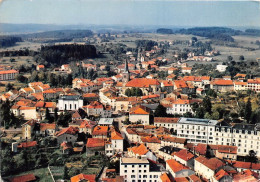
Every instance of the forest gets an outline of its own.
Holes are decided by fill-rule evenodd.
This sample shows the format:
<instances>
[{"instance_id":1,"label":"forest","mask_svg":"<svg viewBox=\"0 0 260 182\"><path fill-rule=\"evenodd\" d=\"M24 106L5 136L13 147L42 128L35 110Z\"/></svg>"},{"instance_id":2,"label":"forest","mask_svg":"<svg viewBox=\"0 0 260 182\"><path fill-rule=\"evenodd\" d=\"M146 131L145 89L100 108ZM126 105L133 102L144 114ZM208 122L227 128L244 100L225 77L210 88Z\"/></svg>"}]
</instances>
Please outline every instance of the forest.
<instances>
[{"instance_id":1,"label":"forest","mask_svg":"<svg viewBox=\"0 0 260 182\"><path fill-rule=\"evenodd\" d=\"M4 47L8 47L13 46L17 43L15 42L22 42L22 38L21 37L7 36L0 36L0 48Z\"/></svg>"},{"instance_id":2,"label":"forest","mask_svg":"<svg viewBox=\"0 0 260 182\"><path fill-rule=\"evenodd\" d=\"M60 30L56 31L49 31L37 33L27 34L25 34L19 35L25 40L36 42L50 43L57 42L71 41L76 38L80 38L89 37L93 35L93 32L89 30Z\"/></svg>"},{"instance_id":3,"label":"forest","mask_svg":"<svg viewBox=\"0 0 260 182\"><path fill-rule=\"evenodd\" d=\"M46 61L50 64L59 65L66 64L70 62L69 60L80 60L89 58L93 58L97 57L97 54L95 46L91 45L85 45L71 44L65 45L66 44L62 45L44 46L42 46L40 51L38 55L34 56L37 62L42 62Z\"/></svg>"},{"instance_id":4,"label":"forest","mask_svg":"<svg viewBox=\"0 0 260 182\"><path fill-rule=\"evenodd\" d=\"M163 34L173 34L173 30L171 29L164 28L160 28L156 30L156 33Z\"/></svg>"},{"instance_id":5,"label":"forest","mask_svg":"<svg viewBox=\"0 0 260 182\"><path fill-rule=\"evenodd\" d=\"M232 37L232 36L239 35L243 34L243 32L239 30L235 30L231 28L217 27L194 27L196 28L183 29L177 30L176 33L186 34L190 34L194 35L208 38L216 40L224 41L229 42L234 42L234 40Z\"/></svg>"}]
</instances>

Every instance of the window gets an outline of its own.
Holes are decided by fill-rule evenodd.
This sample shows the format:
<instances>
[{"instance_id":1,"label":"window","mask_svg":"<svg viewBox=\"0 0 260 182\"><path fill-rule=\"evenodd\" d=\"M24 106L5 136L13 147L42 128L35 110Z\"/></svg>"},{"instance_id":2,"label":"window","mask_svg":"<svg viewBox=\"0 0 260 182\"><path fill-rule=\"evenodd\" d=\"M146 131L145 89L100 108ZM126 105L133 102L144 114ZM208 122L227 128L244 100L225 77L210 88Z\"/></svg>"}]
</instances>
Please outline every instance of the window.
<instances>
[{"instance_id":1,"label":"window","mask_svg":"<svg viewBox=\"0 0 260 182\"><path fill-rule=\"evenodd\" d=\"M141 173L141 170L139 170L139 173Z\"/></svg>"},{"instance_id":2,"label":"window","mask_svg":"<svg viewBox=\"0 0 260 182\"><path fill-rule=\"evenodd\" d=\"M134 171L136 170L132 170L132 173L136 172Z\"/></svg>"},{"instance_id":3,"label":"window","mask_svg":"<svg viewBox=\"0 0 260 182\"><path fill-rule=\"evenodd\" d=\"M135 178L135 175L131 175L131 178Z\"/></svg>"},{"instance_id":4,"label":"window","mask_svg":"<svg viewBox=\"0 0 260 182\"><path fill-rule=\"evenodd\" d=\"M131 166L134 168L134 165Z\"/></svg>"},{"instance_id":5,"label":"window","mask_svg":"<svg viewBox=\"0 0 260 182\"><path fill-rule=\"evenodd\" d=\"M125 173L127 173L127 170L124 170Z\"/></svg>"},{"instance_id":6,"label":"window","mask_svg":"<svg viewBox=\"0 0 260 182\"><path fill-rule=\"evenodd\" d=\"M143 175L143 178L147 178L147 175Z\"/></svg>"},{"instance_id":7,"label":"window","mask_svg":"<svg viewBox=\"0 0 260 182\"><path fill-rule=\"evenodd\" d=\"M125 168L127 168L127 165L124 165Z\"/></svg>"}]
</instances>

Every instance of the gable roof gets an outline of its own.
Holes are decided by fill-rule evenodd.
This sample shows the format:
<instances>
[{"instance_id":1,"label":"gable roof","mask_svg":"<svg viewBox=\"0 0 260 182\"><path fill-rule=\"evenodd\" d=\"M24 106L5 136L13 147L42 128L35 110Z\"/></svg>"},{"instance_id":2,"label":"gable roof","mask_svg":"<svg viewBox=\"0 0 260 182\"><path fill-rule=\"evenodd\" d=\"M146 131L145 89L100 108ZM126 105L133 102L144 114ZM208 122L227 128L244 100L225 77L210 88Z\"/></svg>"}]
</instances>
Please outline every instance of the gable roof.
<instances>
[{"instance_id":1,"label":"gable roof","mask_svg":"<svg viewBox=\"0 0 260 182\"><path fill-rule=\"evenodd\" d=\"M214 178L218 181L225 176L229 176L229 174L225 171L223 169L219 170L215 175Z\"/></svg>"},{"instance_id":2,"label":"gable roof","mask_svg":"<svg viewBox=\"0 0 260 182\"><path fill-rule=\"evenodd\" d=\"M141 141L145 143L161 143L161 142L157 137L153 136L148 136L144 137L141 137Z\"/></svg>"},{"instance_id":3,"label":"gable roof","mask_svg":"<svg viewBox=\"0 0 260 182\"><path fill-rule=\"evenodd\" d=\"M168 173L163 173L160 177L161 181L164 182L171 182L171 181L168 175L166 174Z\"/></svg>"},{"instance_id":4,"label":"gable roof","mask_svg":"<svg viewBox=\"0 0 260 182\"><path fill-rule=\"evenodd\" d=\"M195 156L193 154L186 149L183 149L178 152L174 153L174 155L184 160L185 161L187 161L193 158Z\"/></svg>"},{"instance_id":5,"label":"gable roof","mask_svg":"<svg viewBox=\"0 0 260 182\"><path fill-rule=\"evenodd\" d=\"M140 78L136 78L130 81L126 84L126 87L136 87L143 88L147 88L151 85L160 85L159 81L155 79Z\"/></svg>"},{"instance_id":6,"label":"gable roof","mask_svg":"<svg viewBox=\"0 0 260 182\"><path fill-rule=\"evenodd\" d=\"M118 131L114 131L112 132L111 133L111 140L123 140L123 138L121 134L122 133L116 132Z\"/></svg>"},{"instance_id":7,"label":"gable roof","mask_svg":"<svg viewBox=\"0 0 260 182\"><path fill-rule=\"evenodd\" d=\"M181 164L175 160L174 159L170 159L165 162L167 163L174 173L178 172L182 170L189 169L188 167Z\"/></svg>"},{"instance_id":8,"label":"gable roof","mask_svg":"<svg viewBox=\"0 0 260 182\"><path fill-rule=\"evenodd\" d=\"M207 159L206 157L200 156L195 159L195 160L199 162L210 169L214 171L215 170L220 167L225 165L222 161L216 158Z\"/></svg>"},{"instance_id":9,"label":"gable roof","mask_svg":"<svg viewBox=\"0 0 260 182\"><path fill-rule=\"evenodd\" d=\"M131 151L135 154L137 154L141 156L142 155L144 155L149 151L146 146L142 143L142 144L139 145L131 148L128 148L128 151Z\"/></svg>"},{"instance_id":10,"label":"gable roof","mask_svg":"<svg viewBox=\"0 0 260 182\"><path fill-rule=\"evenodd\" d=\"M108 126L96 126L93 130L92 135L107 135L108 131Z\"/></svg>"},{"instance_id":11,"label":"gable roof","mask_svg":"<svg viewBox=\"0 0 260 182\"><path fill-rule=\"evenodd\" d=\"M60 136L64 134L69 134L73 135L77 134L78 130L79 129L71 126L69 127L64 129L56 133L56 136Z\"/></svg>"},{"instance_id":12,"label":"gable roof","mask_svg":"<svg viewBox=\"0 0 260 182\"><path fill-rule=\"evenodd\" d=\"M55 130L56 126L56 124L42 123L40 123L40 130L42 131L46 131L44 130L50 129Z\"/></svg>"},{"instance_id":13,"label":"gable roof","mask_svg":"<svg viewBox=\"0 0 260 182\"><path fill-rule=\"evenodd\" d=\"M143 115L149 115L150 113L150 109L142 105L138 105L138 106L131 108L129 114L134 115L132 114Z\"/></svg>"},{"instance_id":14,"label":"gable roof","mask_svg":"<svg viewBox=\"0 0 260 182\"><path fill-rule=\"evenodd\" d=\"M82 173L75 176L71 177L71 182L79 182L85 180L88 182L95 182L96 175L92 174L94 175L90 175L82 174Z\"/></svg>"},{"instance_id":15,"label":"gable roof","mask_svg":"<svg viewBox=\"0 0 260 182\"><path fill-rule=\"evenodd\" d=\"M105 142L104 139L98 138L88 138L88 140L86 146L88 148L100 147L104 147L105 146Z\"/></svg>"}]
</instances>

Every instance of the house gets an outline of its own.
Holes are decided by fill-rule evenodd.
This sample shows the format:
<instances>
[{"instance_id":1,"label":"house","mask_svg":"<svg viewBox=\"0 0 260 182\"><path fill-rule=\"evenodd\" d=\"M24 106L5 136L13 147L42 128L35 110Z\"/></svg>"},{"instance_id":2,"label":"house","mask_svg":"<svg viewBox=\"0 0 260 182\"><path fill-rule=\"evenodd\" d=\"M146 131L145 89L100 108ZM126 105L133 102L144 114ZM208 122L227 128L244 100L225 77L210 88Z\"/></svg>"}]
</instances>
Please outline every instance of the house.
<instances>
[{"instance_id":1,"label":"house","mask_svg":"<svg viewBox=\"0 0 260 182\"><path fill-rule=\"evenodd\" d=\"M182 149L182 150L173 153L174 157L173 157L175 160L183 165L187 166L192 169L194 168L194 161L195 155L194 155L186 149Z\"/></svg>"},{"instance_id":2,"label":"house","mask_svg":"<svg viewBox=\"0 0 260 182\"><path fill-rule=\"evenodd\" d=\"M149 125L150 121L150 109L147 108L147 107L140 105L137 106L132 108L131 107L129 114L129 120L131 123L135 123L140 122L145 125Z\"/></svg>"},{"instance_id":3,"label":"house","mask_svg":"<svg viewBox=\"0 0 260 182\"><path fill-rule=\"evenodd\" d=\"M126 83L124 90L123 88L123 93L125 93L125 91L127 88L131 89L132 87L139 88L141 89L144 95L148 95L149 93L158 94L159 94L160 90L160 85L161 85L159 81L155 79L139 78L135 78Z\"/></svg>"},{"instance_id":4,"label":"house","mask_svg":"<svg viewBox=\"0 0 260 182\"><path fill-rule=\"evenodd\" d=\"M115 152L122 152L124 148L124 141L123 141L124 139L121 134L121 133L118 132L114 130L114 131L111 132L111 140L112 146Z\"/></svg>"},{"instance_id":5,"label":"house","mask_svg":"<svg viewBox=\"0 0 260 182\"><path fill-rule=\"evenodd\" d=\"M78 137L78 133L79 129L71 126L72 127L65 128L60 131L56 132L55 136L57 137L57 140L59 144L63 143L64 142L71 142L72 144L76 141Z\"/></svg>"},{"instance_id":6,"label":"house","mask_svg":"<svg viewBox=\"0 0 260 182\"><path fill-rule=\"evenodd\" d=\"M0 72L0 81L14 80L18 74L19 72L15 70L3 70L1 71Z\"/></svg>"},{"instance_id":7,"label":"house","mask_svg":"<svg viewBox=\"0 0 260 182\"><path fill-rule=\"evenodd\" d=\"M248 89L247 85L249 84L247 82L237 81L232 82L234 83L234 90L237 91L244 91Z\"/></svg>"},{"instance_id":8,"label":"house","mask_svg":"<svg viewBox=\"0 0 260 182\"><path fill-rule=\"evenodd\" d=\"M144 156L144 154L147 158L148 159L153 160L151 161L156 161L157 159L157 158L154 153L149 150L142 142L141 144L139 144L136 146L129 148L128 149L128 154L130 157L134 157L138 158L140 156Z\"/></svg>"},{"instance_id":9,"label":"house","mask_svg":"<svg viewBox=\"0 0 260 182\"><path fill-rule=\"evenodd\" d=\"M185 166L173 159L170 159L166 161L166 170L168 170L171 175L175 178L180 177L187 177L191 175L195 174L194 171L190 170L187 166Z\"/></svg>"},{"instance_id":10,"label":"house","mask_svg":"<svg viewBox=\"0 0 260 182\"><path fill-rule=\"evenodd\" d=\"M18 145L18 148L22 149L23 148L35 147L37 145L37 141L26 141L28 142L23 142Z\"/></svg>"},{"instance_id":11,"label":"house","mask_svg":"<svg viewBox=\"0 0 260 182\"><path fill-rule=\"evenodd\" d=\"M159 150L161 143L161 141L159 140L160 139L154 136L144 136L146 137L141 137L142 144L143 142L145 145L146 146L150 149L156 153L158 153L157 151Z\"/></svg>"},{"instance_id":12,"label":"house","mask_svg":"<svg viewBox=\"0 0 260 182\"><path fill-rule=\"evenodd\" d=\"M200 156L195 159L194 168L194 169L196 172L197 173L207 179L208 179L212 181L215 175L215 171L219 168L225 165L222 161L217 158L211 158L209 159L203 156Z\"/></svg>"},{"instance_id":13,"label":"house","mask_svg":"<svg viewBox=\"0 0 260 182\"><path fill-rule=\"evenodd\" d=\"M213 179L213 182L222 182L229 181L227 182L231 181L229 182L233 181L233 179L231 175L229 173L222 169L220 169L215 175Z\"/></svg>"},{"instance_id":14,"label":"house","mask_svg":"<svg viewBox=\"0 0 260 182\"><path fill-rule=\"evenodd\" d=\"M82 108L83 104L83 100L82 96L76 95L60 95L59 99L58 100L58 107L60 111L68 110L66 111L73 110L79 110L77 109Z\"/></svg>"},{"instance_id":15,"label":"house","mask_svg":"<svg viewBox=\"0 0 260 182\"><path fill-rule=\"evenodd\" d=\"M54 136L56 131L57 126L55 125L57 124L42 123L40 123L40 129L39 134L43 136Z\"/></svg>"},{"instance_id":16,"label":"house","mask_svg":"<svg viewBox=\"0 0 260 182\"><path fill-rule=\"evenodd\" d=\"M37 122L37 120L32 120L34 119L27 121L26 123L22 124L22 138L25 139L31 139L32 137L33 132L34 134L34 128Z\"/></svg>"},{"instance_id":17,"label":"house","mask_svg":"<svg viewBox=\"0 0 260 182\"><path fill-rule=\"evenodd\" d=\"M215 156L220 159L224 159L235 160L237 159L237 148L239 147L235 146L221 145L209 145L210 149L211 150L212 150Z\"/></svg>"},{"instance_id":18,"label":"house","mask_svg":"<svg viewBox=\"0 0 260 182\"><path fill-rule=\"evenodd\" d=\"M175 131L177 128L177 123L179 119L180 118L176 118L160 117L155 117L154 120L154 125L157 127L164 127L168 128L171 132Z\"/></svg>"},{"instance_id":19,"label":"house","mask_svg":"<svg viewBox=\"0 0 260 182\"><path fill-rule=\"evenodd\" d=\"M70 142L62 142L60 145L60 146L62 149L62 153L64 154L68 154L72 153L73 149L73 148Z\"/></svg>"},{"instance_id":20,"label":"house","mask_svg":"<svg viewBox=\"0 0 260 182\"><path fill-rule=\"evenodd\" d=\"M191 74L192 68L193 67L183 67L182 66L181 71L184 75L186 73Z\"/></svg>"},{"instance_id":21,"label":"house","mask_svg":"<svg viewBox=\"0 0 260 182\"><path fill-rule=\"evenodd\" d=\"M86 146L86 155L89 156L101 154L104 154L105 152L105 140L101 138L88 138Z\"/></svg>"},{"instance_id":22,"label":"house","mask_svg":"<svg viewBox=\"0 0 260 182\"><path fill-rule=\"evenodd\" d=\"M100 138L104 139L107 138L108 134L108 130L109 130L108 126L101 126L97 125L99 126L94 127L92 134L92 137L95 138Z\"/></svg>"},{"instance_id":23,"label":"house","mask_svg":"<svg viewBox=\"0 0 260 182\"><path fill-rule=\"evenodd\" d=\"M234 175L233 177L233 181L236 182L246 182L244 181L251 182L258 182L259 180L259 179L258 175L257 175L253 172L249 170L244 170L246 171L243 171L239 173Z\"/></svg>"},{"instance_id":24,"label":"house","mask_svg":"<svg viewBox=\"0 0 260 182\"><path fill-rule=\"evenodd\" d=\"M234 84L232 80L216 79L210 82L210 88L218 92L224 92L233 91L234 89Z\"/></svg>"},{"instance_id":25,"label":"house","mask_svg":"<svg viewBox=\"0 0 260 182\"><path fill-rule=\"evenodd\" d=\"M201 101L202 100L194 99L178 99L173 102L172 103L172 107L167 107L167 111L166 109L167 114L178 114L182 115L188 112L193 114L194 113L192 109L192 104L195 103L200 103Z\"/></svg>"},{"instance_id":26,"label":"house","mask_svg":"<svg viewBox=\"0 0 260 182\"><path fill-rule=\"evenodd\" d=\"M72 179L69 181L74 182L80 182L84 181L89 182L95 182L96 180L96 175L92 174L93 175L88 175L84 174L80 173L82 174L79 174L70 178Z\"/></svg>"},{"instance_id":27,"label":"house","mask_svg":"<svg viewBox=\"0 0 260 182\"><path fill-rule=\"evenodd\" d=\"M179 138L167 135L164 135L160 137L161 142L161 146L169 146L176 147L182 149L184 149L186 144L187 144L186 139L182 138Z\"/></svg>"},{"instance_id":28,"label":"house","mask_svg":"<svg viewBox=\"0 0 260 182\"><path fill-rule=\"evenodd\" d=\"M92 131L94 127L96 124L96 122L88 120L83 120L80 125L79 127L79 131L80 133L84 132L86 134L92 134Z\"/></svg>"},{"instance_id":29,"label":"house","mask_svg":"<svg viewBox=\"0 0 260 182\"><path fill-rule=\"evenodd\" d=\"M177 152L181 150L182 149L170 146L165 146L161 147L158 151L159 151L158 154L159 158L164 160L165 161L170 160L168 159L173 159L174 157L174 152Z\"/></svg>"},{"instance_id":30,"label":"house","mask_svg":"<svg viewBox=\"0 0 260 182\"><path fill-rule=\"evenodd\" d=\"M144 156L139 158L131 157L121 157L120 160L120 176L124 176L125 177L125 181L131 181L135 180L136 182L141 181L148 181L148 179L154 181L156 180L157 181L162 174L166 172L163 166L162 165L158 165L151 162Z\"/></svg>"},{"instance_id":31,"label":"house","mask_svg":"<svg viewBox=\"0 0 260 182\"><path fill-rule=\"evenodd\" d=\"M36 70L39 71L43 71L45 68L45 66L43 65L37 65Z\"/></svg>"},{"instance_id":32,"label":"house","mask_svg":"<svg viewBox=\"0 0 260 182\"><path fill-rule=\"evenodd\" d=\"M104 107L100 102L96 101L95 101L93 102L92 102L88 105L83 107L86 112L88 116L92 116L99 117L97 116L106 117L111 117L112 114L111 109L110 107Z\"/></svg>"},{"instance_id":33,"label":"house","mask_svg":"<svg viewBox=\"0 0 260 182\"><path fill-rule=\"evenodd\" d=\"M225 72L227 67L229 66L225 65L217 65L216 68L217 71L221 72Z\"/></svg>"}]
</instances>

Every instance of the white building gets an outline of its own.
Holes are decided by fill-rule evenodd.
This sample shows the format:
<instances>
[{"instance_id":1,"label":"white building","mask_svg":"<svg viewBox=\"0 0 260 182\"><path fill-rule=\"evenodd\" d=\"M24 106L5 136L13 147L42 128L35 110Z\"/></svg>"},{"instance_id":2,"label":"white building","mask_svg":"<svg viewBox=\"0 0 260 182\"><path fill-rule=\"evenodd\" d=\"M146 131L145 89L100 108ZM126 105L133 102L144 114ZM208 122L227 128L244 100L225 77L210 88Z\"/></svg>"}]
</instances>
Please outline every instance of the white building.
<instances>
[{"instance_id":1,"label":"white building","mask_svg":"<svg viewBox=\"0 0 260 182\"><path fill-rule=\"evenodd\" d=\"M77 95L61 95L58 100L58 106L59 110L63 111L64 110L79 110L77 109L82 108L83 104L83 98L81 96Z\"/></svg>"},{"instance_id":2,"label":"white building","mask_svg":"<svg viewBox=\"0 0 260 182\"><path fill-rule=\"evenodd\" d=\"M218 65L216 66L216 70L218 70L220 72L225 72L227 67L229 66L226 65Z\"/></svg>"},{"instance_id":3,"label":"white building","mask_svg":"<svg viewBox=\"0 0 260 182\"><path fill-rule=\"evenodd\" d=\"M167 107L167 111L166 109L167 114L180 114L182 115L188 112L192 113L193 115L193 113L191 105L196 102L198 102L198 100L194 100L193 98L193 100L183 99L178 99L172 103L172 107Z\"/></svg>"},{"instance_id":4,"label":"white building","mask_svg":"<svg viewBox=\"0 0 260 182\"><path fill-rule=\"evenodd\" d=\"M151 180L154 181L158 181L160 177L165 171L165 170L162 165L161 167L160 165L159 169L153 170L150 166L150 164L146 157L134 158L135 157L131 158L122 157L120 160L120 176L123 176L126 182L139 182L137 181L147 182Z\"/></svg>"}]
</instances>

